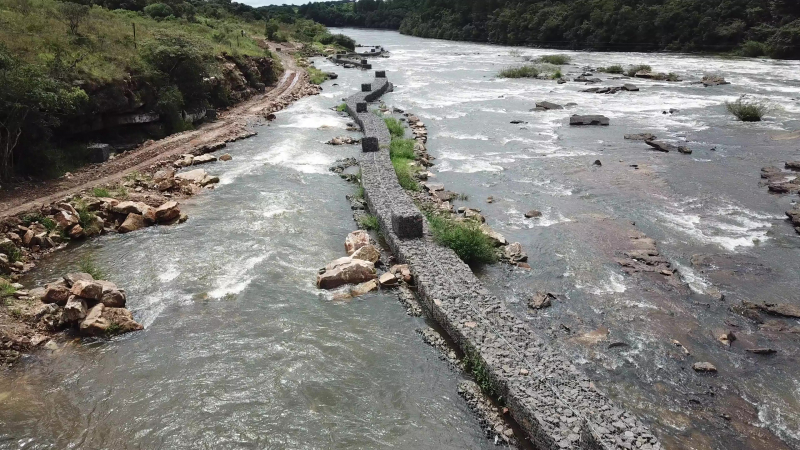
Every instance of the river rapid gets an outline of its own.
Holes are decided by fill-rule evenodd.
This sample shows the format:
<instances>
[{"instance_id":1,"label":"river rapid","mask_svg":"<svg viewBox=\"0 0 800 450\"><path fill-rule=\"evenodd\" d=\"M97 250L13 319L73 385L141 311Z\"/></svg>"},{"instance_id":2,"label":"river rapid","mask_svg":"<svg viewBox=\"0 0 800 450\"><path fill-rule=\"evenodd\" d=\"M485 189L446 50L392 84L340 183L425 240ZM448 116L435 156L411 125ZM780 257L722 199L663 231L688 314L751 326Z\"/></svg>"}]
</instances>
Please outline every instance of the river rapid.
<instances>
[{"instance_id":1,"label":"river rapid","mask_svg":"<svg viewBox=\"0 0 800 450\"><path fill-rule=\"evenodd\" d=\"M424 121L429 131L428 151L435 157L435 181L469 198L454 205L480 208L491 226L512 242L519 241L529 254L530 272L498 265L482 270L481 279L543 337L572 357L607 394L648 422L667 448L722 449L800 448L800 377L797 333L769 331L729 309L744 301L800 304L800 238L783 215L799 198L795 195L772 195L760 184L760 168L800 159L800 140L775 140L800 127L800 62L741 59L672 54L564 52L423 39L388 32L341 29L362 45L383 45L392 55L373 64L386 71L396 90L382 99L389 105L412 111ZM642 80L611 80L613 75L601 74L599 87L634 82L641 90L607 95L579 92L588 86L570 81L588 68L615 65L649 64L658 72L674 72L686 81L677 83ZM659 274L626 274L615 260L632 247L630 237L641 233L656 240L660 252L679 272L669 279ZM570 54L572 61L561 69L570 82L496 78L498 70L554 53ZM735 100L743 94L766 100L773 108L763 123L741 123L727 113L723 102ZM694 150L692 155L656 152L640 141L624 140L624 134L646 132ZM601 114L611 118L609 127L569 127L571 114ZM538 290L559 294L554 306L542 311L528 311L527 300ZM692 83L707 74L721 74L732 84L708 88ZM693 372L692 363L710 361L720 371L712 377ZM542 100L570 106L563 110L529 111ZM766 346L778 350L774 356L754 355L745 349ZM729 347L716 339L729 330L738 338ZM526 219L523 214L532 208L542 212L542 218ZM798 321L780 320L785 330ZM712 295L718 290L726 296L722 302Z\"/></svg>"},{"instance_id":2,"label":"river rapid","mask_svg":"<svg viewBox=\"0 0 800 450\"><path fill-rule=\"evenodd\" d=\"M583 66L644 63L693 81L710 72L723 74L732 85L713 87L636 80L641 92L601 95L581 93L582 83L496 79L497 70L552 51L419 39L392 32L340 29L364 45L384 45L392 57L372 60L396 86L384 102L416 113L427 125L436 181L469 197L456 205L481 208L490 226L527 250L532 271L497 265L483 269L479 277L544 339L573 358L605 393L648 423L667 448L707 449L796 448L800 445L800 382L796 333L766 332L729 309L742 300L800 303L800 238L782 217L796 197L770 195L759 183L759 168L800 158L799 141L770 139L799 125L800 63L656 54L569 52L574 62L561 70L578 74ZM460 378L415 333L426 321L406 316L393 293L375 293L346 302L334 301L313 286L318 268L343 254L343 239L354 227L346 195L356 189L327 170L335 160L359 154L359 146L325 146L324 141L344 134L348 118L329 110L373 78L372 71L343 69L318 58L317 67L340 74L319 96L303 99L281 112L253 138L227 146L234 160L205 167L222 178L219 187L182 203L190 221L173 227L154 227L125 235L109 235L49 256L25 282L43 283L75 269L87 255L106 270L109 279L128 290L128 305L146 330L105 341L60 342L58 351L41 351L0 376L0 448L492 448L455 388ZM614 260L634 232L656 239L660 250L680 271L680 283L640 274L626 275ZM779 107L763 123L745 124L731 120L721 104L744 93L765 97ZM644 143L622 140L622 134L648 132L692 147L693 155L653 153ZM569 128L569 114L600 113L612 119L609 127ZM529 312L527 301L536 290L560 294L550 309ZM540 100L578 104L562 111L529 112ZM716 376L700 376L690 369L695 361L710 361L720 370ZM738 338L730 348L716 341L717 329L733 330ZM767 345L779 351L774 356L750 355L745 348ZM726 295L722 302L707 295L714 287ZM525 219L524 211L541 210L541 219ZM689 357L673 340L691 351Z\"/></svg>"}]
</instances>

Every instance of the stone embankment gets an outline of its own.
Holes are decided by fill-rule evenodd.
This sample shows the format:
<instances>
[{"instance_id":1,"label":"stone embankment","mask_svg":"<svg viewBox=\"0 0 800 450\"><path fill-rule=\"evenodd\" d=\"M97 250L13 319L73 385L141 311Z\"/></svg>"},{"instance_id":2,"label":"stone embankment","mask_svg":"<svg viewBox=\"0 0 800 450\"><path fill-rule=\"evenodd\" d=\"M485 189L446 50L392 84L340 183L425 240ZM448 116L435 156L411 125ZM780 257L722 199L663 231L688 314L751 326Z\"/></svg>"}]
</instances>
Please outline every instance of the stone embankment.
<instances>
[{"instance_id":1,"label":"stone embankment","mask_svg":"<svg viewBox=\"0 0 800 450\"><path fill-rule=\"evenodd\" d=\"M505 402L511 415L528 435L536 448L549 449L571 448L592 449L630 448L639 449L661 449L661 444L638 419L628 412L615 406L595 388L592 382L572 365L562 353L548 347L534 335L527 325L510 312L504 303L490 293L453 251L435 244L425 231L427 226L421 213L399 185L389 155L390 135L382 119L367 111L367 102L375 100L392 87L384 73L378 71L374 83L362 85L362 91L347 99L347 111L363 129L361 169L366 201L372 213L377 216L383 235L398 260L409 265L420 298L433 317L472 361L473 371L487 382L487 390Z\"/></svg>"}]
</instances>

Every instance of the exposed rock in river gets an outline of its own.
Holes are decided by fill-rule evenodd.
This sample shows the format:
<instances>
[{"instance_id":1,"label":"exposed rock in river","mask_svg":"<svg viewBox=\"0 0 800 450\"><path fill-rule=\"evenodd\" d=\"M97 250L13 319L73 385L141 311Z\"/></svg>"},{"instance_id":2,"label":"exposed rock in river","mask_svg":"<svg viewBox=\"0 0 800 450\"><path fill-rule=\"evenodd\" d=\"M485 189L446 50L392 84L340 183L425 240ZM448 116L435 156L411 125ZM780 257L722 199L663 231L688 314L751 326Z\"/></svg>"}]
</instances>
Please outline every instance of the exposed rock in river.
<instances>
[{"instance_id":1,"label":"exposed rock in river","mask_svg":"<svg viewBox=\"0 0 800 450\"><path fill-rule=\"evenodd\" d=\"M600 115L574 115L570 117L570 125L601 125L605 126L609 125L609 120L607 117Z\"/></svg>"}]
</instances>

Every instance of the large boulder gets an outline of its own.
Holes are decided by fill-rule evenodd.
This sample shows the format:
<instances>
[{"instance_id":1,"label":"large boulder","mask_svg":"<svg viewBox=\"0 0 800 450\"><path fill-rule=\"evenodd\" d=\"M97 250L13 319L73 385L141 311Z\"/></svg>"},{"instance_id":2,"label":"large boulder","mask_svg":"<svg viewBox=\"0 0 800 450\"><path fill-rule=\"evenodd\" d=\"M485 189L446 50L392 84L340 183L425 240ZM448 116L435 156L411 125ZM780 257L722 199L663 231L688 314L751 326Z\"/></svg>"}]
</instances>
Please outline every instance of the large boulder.
<instances>
[{"instance_id":1,"label":"large boulder","mask_svg":"<svg viewBox=\"0 0 800 450\"><path fill-rule=\"evenodd\" d=\"M219 177L209 175L204 169L196 169L189 171L176 174L175 178L181 185L192 184L203 186L219 182Z\"/></svg>"},{"instance_id":2,"label":"large boulder","mask_svg":"<svg viewBox=\"0 0 800 450\"><path fill-rule=\"evenodd\" d=\"M341 262L337 264L330 269L326 269L317 276L317 286L322 289L333 289L348 284L353 284L362 283L376 278L377 277L373 262L366 261L355 259L351 259L347 263L340 260Z\"/></svg>"},{"instance_id":3,"label":"large boulder","mask_svg":"<svg viewBox=\"0 0 800 450\"><path fill-rule=\"evenodd\" d=\"M121 233L126 233L138 230L145 227L146 225L144 217L138 214L130 213L126 218L124 222L119 226L118 231Z\"/></svg>"},{"instance_id":4,"label":"large boulder","mask_svg":"<svg viewBox=\"0 0 800 450\"><path fill-rule=\"evenodd\" d=\"M172 222L180 218L180 210L176 201L169 201L155 209L155 216L156 222L161 223L167 223Z\"/></svg>"},{"instance_id":5,"label":"large boulder","mask_svg":"<svg viewBox=\"0 0 800 450\"><path fill-rule=\"evenodd\" d=\"M505 237L501 234L492 229L485 223L480 226L480 229L484 235L486 235L492 241L493 245L497 247L507 245L508 243Z\"/></svg>"},{"instance_id":6,"label":"large boulder","mask_svg":"<svg viewBox=\"0 0 800 450\"><path fill-rule=\"evenodd\" d=\"M70 290L63 281L52 283L45 286L45 292L42 298L42 303L50 304L65 305L71 294Z\"/></svg>"},{"instance_id":7,"label":"large boulder","mask_svg":"<svg viewBox=\"0 0 800 450\"><path fill-rule=\"evenodd\" d=\"M59 227L65 230L69 229L73 226L78 224L78 217L69 212L64 210L60 210L53 216L53 220L57 223Z\"/></svg>"},{"instance_id":8,"label":"large boulder","mask_svg":"<svg viewBox=\"0 0 800 450\"><path fill-rule=\"evenodd\" d=\"M70 296L64 308L62 315L64 321L71 323L75 323L84 320L88 312L87 302L83 299L75 296Z\"/></svg>"},{"instance_id":9,"label":"large boulder","mask_svg":"<svg viewBox=\"0 0 800 450\"><path fill-rule=\"evenodd\" d=\"M74 282L71 288L71 293L76 296L82 298L97 301L101 300L103 292L103 285L97 281L81 279Z\"/></svg>"},{"instance_id":10,"label":"large boulder","mask_svg":"<svg viewBox=\"0 0 800 450\"><path fill-rule=\"evenodd\" d=\"M191 165L196 165L208 163L217 161L217 157L213 155L209 154L205 154L203 155L197 156L193 158Z\"/></svg>"},{"instance_id":11,"label":"large boulder","mask_svg":"<svg viewBox=\"0 0 800 450\"><path fill-rule=\"evenodd\" d=\"M609 120L607 117L600 115L574 115L570 117L570 125L598 125L609 126Z\"/></svg>"},{"instance_id":12,"label":"large boulder","mask_svg":"<svg viewBox=\"0 0 800 450\"><path fill-rule=\"evenodd\" d=\"M366 293L378 290L378 282L374 279L359 284L351 289L350 293L352 297L355 297L366 294Z\"/></svg>"},{"instance_id":13,"label":"large boulder","mask_svg":"<svg viewBox=\"0 0 800 450\"><path fill-rule=\"evenodd\" d=\"M96 281L102 286L102 292L99 301L107 307L120 308L126 306L126 294L124 290L120 289L112 282L103 280Z\"/></svg>"},{"instance_id":14,"label":"large boulder","mask_svg":"<svg viewBox=\"0 0 800 450\"><path fill-rule=\"evenodd\" d=\"M355 251L365 246L370 244L369 235L366 231L362 230L357 230L352 232L346 237L345 244L345 250L348 256L352 255Z\"/></svg>"},{"instance_id":15,"label":"large boulder","mask_svg":"<svg viewBox=\"0 0 800 450\"><path fill-rule=\"evenodd\" d=\"M380 260L380 251L374 246L369 244L360 248L353 253L351 257L354 259L368 261L374 264Z\"/></svg>"},{"instance_id":16,"label":"large boulder","mask_svg":"<svg viewBox=\"0 0 800 450\"><path fill-rule=\"evenodd\" d=\"M80 330L83 335L97 336L113 334L119 334L143 329L143 326L135 321L130 311L124 308L116 308L106 307L101 303L99 303L89 310L86 317L80 324Z\"/></svg>"},{"instance_id":17,"label":"large boulder","mask_svg":"<svg viewBox=\"0 0 800 450\"><path fill-rule=\"evenodd\" d=\"M95 280L90 274L82 272L76 272L74 273L69 273L63 276L64 281L68 287L72 287L77 281L88 281L90 282Z\"/></svg>"},{"instance_id":18,"label":"large boulder","mask_svg":"<svg viewBox=\"0 0 800 450\"><path fill-rule=\"evenodd\" d=\"M127 201L123 201L111 207L111 211L116 213L125 215L130 214L137 214L146 217L152 214L149 212L152 208L148 205L142 202Z\"/></svg>"}]
</instances>

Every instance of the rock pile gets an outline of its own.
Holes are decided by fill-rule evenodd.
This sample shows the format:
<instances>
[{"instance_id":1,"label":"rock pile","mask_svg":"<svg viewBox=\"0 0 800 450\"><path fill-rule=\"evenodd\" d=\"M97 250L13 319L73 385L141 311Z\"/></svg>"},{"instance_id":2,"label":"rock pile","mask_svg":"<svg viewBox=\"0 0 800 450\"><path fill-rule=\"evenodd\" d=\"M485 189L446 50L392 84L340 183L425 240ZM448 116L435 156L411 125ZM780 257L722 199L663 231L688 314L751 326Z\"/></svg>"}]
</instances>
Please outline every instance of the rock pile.
<instances>
[{"instance_id":1,"label":"rock pile","mask_svg":"<svg viewBox=\"0 0 800 450\"><path fill-rule=\"evenodd\" d=\"M622 86L618 86L598 88L590 88L580 91L585 93L608 94L615 94L621 91L638 92L639 90L638 86L631 83L627 83Z\"/></svg>"},{"instance_id":2,"label":"rock pile","mask_svg":"<svg viewBox=\"0 0 800 450\"><path fill-rule=\"evenodd\" d=\"M766 185L770 193L778 194L796 194L800 193L800 175L796 173L800 168L800 161L791 161L784 164L786 171L774 166L763 167L761 170L762 185ZM800 232L800 204L794 202L793 209L786 211L786 216L799 234Z\"/></svg>"},{"instance_id":3,"label":"rock pile","mask_svg":"<svg viewBox=\"0 0 800 450\"><path fill-rule=\"evenodd\" d=\"M13 312L16 323L10 326L4 326L0 334L3 349L11 349L0 355L0 363L11 363L24 353L36 348L50 339L60 332L69 331L85 336L110 336L144 329L142 325L135 321L130 311L126 307L127 293L110 281L94 279L89 273L70 273L44 286L29 290L19 289L11 297L4 299L4 307Z\"/></svg>"},{"instance_id":4,"label":"rock pile","mask_svg":"<svg viewBox=\"0 0 800 450\"><path fill-rule=\"evenodd\" d=\"M352 145L360 143L360 139L356 139L352 137L348 136L341 137L335 137L330 140L325 144L337 146L342 145Z\"/></svg>"}]
</instances>

